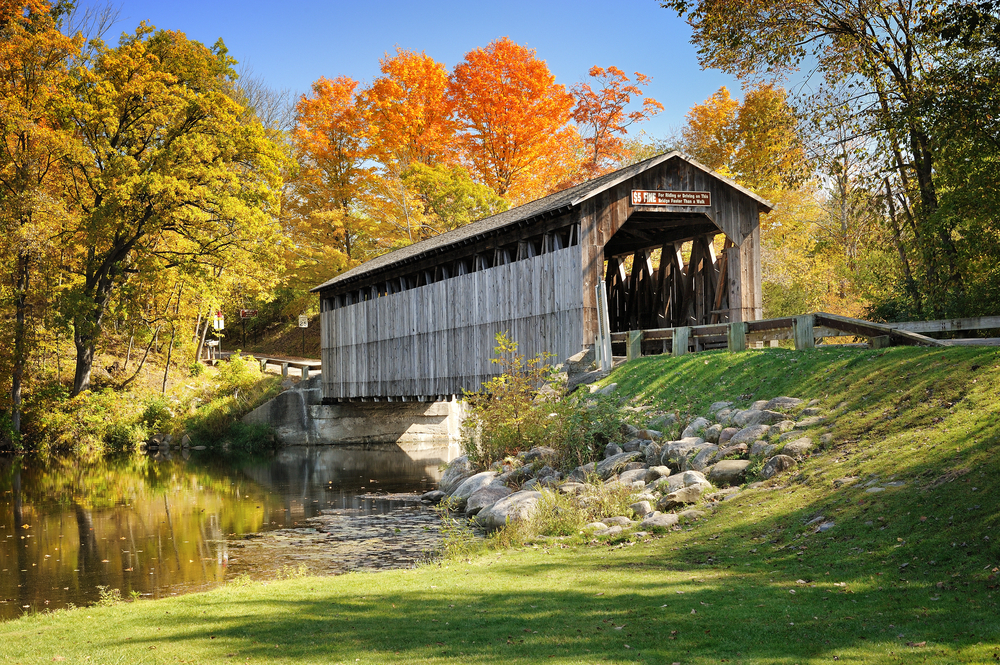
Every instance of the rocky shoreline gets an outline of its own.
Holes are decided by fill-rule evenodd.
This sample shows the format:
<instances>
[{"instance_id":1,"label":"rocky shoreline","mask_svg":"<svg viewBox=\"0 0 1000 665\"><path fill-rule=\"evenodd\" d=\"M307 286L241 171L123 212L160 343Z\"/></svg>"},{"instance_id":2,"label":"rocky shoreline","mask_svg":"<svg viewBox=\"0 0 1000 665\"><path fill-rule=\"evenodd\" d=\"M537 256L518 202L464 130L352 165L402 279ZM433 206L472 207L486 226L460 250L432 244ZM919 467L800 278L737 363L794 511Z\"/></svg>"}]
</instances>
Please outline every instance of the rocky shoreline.
<instances>
[{"instance_id":1,"label":"rocky shoreline","mask_svg":"<svg viewBox=\"0 0 1000 665\"><path fill-rule=\"evenodd\" d=\"M632 501L627 514L610 516L583 527L595 536L611 536L630 530L645 532L668 529L703 516L712 505L782 473L792 471L818 444L829 444L831 419L817 406L818 400L807 403L797 398L782 396L738 408L726 400L713 403L706 414L681 423L673 413L653 418L646 429L624 426L619 441L608 442L602 460L567 470L557 469L558 451L539 446L477 473L465 455L454 460L443 473L438 489L421 495L422 502L433 504L444 502L451 510L466 515L474 525L489 531L532 517L539 508L543 490L559 492L585 504L599 489L628 489ZM600 389L606 395L615 393L615 383Z\"/></svg>"}]
</instances>

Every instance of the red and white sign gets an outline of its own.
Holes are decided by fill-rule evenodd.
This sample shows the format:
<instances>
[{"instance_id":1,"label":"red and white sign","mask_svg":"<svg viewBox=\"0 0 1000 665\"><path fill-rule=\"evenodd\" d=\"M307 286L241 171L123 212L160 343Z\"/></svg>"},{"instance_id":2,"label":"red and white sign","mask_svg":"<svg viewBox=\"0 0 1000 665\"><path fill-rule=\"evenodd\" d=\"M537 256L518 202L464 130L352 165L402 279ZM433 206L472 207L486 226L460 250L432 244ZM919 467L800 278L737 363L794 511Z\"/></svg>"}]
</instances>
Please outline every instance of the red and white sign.
<instances>
[{"instance_id":1,"label":"red and white sign","mask_svg":"<svg viewBox=\"0 0 1000 665\"><path fill-rule=\"evenodd\" d=\"M258 313L256 309L240 309L240 315L241 319L253 318L257 317Z\"/></svg>"},{"instance_id":2,"label":"red and white sign","mask_svg":"<svg viewBox=\"0 0 1000 665\"><path fill-rule=\"evenodd\" d=\"M631 200L633 205L665 205L711 207L711 192L685 191L643 190L632 190Z\"/></svg>"}]
</instances>

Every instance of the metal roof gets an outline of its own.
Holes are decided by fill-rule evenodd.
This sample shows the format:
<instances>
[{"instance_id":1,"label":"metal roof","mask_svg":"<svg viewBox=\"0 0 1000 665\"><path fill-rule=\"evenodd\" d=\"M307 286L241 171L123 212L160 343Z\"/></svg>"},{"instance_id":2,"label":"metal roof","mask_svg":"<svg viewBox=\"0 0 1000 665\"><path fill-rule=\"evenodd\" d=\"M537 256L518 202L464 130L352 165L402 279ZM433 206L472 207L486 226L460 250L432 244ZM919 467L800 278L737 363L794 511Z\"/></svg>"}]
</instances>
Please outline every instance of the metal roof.
<instances>
[{"instance_id":1,"label":"metal roof","mask_svg":"<svg viewBox=\"0 0 1000 665\"><path fill-rule=\"evenodd\" d=\"M501 230L557 213L565 212L584 201L673 158L680 158L751 198L768 211L773 210L773 204L677 150L654 157L495 215L481 219L456 229L393 251L372 259L345 272L312 289L314 293L333 286L346 284L392 267L420 260L490 236Z\"/></svg>"}]
</instances>

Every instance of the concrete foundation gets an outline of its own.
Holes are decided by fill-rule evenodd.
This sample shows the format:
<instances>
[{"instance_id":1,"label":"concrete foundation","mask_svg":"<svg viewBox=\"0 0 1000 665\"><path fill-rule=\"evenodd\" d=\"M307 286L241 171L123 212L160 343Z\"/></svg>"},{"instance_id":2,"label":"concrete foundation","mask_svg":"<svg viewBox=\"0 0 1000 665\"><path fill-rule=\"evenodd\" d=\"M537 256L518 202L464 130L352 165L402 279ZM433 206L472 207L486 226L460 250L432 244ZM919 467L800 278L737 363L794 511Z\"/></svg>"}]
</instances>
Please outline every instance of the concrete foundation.
<instances>
[{"instance_id":1,"label":"concrete foundation","mask_svg":"<svg viewBox=\"0 0 1000 665\"><path fill-rule=\"evenodd\" d=\"M245 416L243 422L250 424L265 424L271 426L282 444L289 445L358 444L395 444L408 453L440 447L444 444L457 447L460 441L464 407L460 402L364 402L322 405L321 377L317 376L297 384Z\"/></svg>"}]
</instances>

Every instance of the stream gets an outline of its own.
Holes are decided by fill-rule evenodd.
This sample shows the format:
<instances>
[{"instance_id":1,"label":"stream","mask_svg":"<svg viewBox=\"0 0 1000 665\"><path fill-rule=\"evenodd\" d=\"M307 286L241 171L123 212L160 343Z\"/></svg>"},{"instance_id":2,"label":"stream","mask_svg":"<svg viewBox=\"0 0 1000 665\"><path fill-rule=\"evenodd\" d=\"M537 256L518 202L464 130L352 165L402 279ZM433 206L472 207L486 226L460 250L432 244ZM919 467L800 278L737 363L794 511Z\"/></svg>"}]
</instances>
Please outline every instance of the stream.
<instances>
[{"instance_id":1,"label":"stream","mask_svg":"<svg viewBox=\"0 0 1000 665\"><path fill-rule=\"evenodd\" d=\"M210 453L196 453L189 460L179 456L139 456L88 463L72 458L41 461L28 458L0 458L0 620L27 613L95 603L105 593L155 598L212 588L238 576L263 579L301 574L333 574L352 570L410 567L430 557L440 541L439 521L435 512L419 503L418 495L435 487L443 466L459 453L446 444L408 453L395 446L286 447L270 457L235 461L214 459Z\"/></svg>"}]
</instances>

